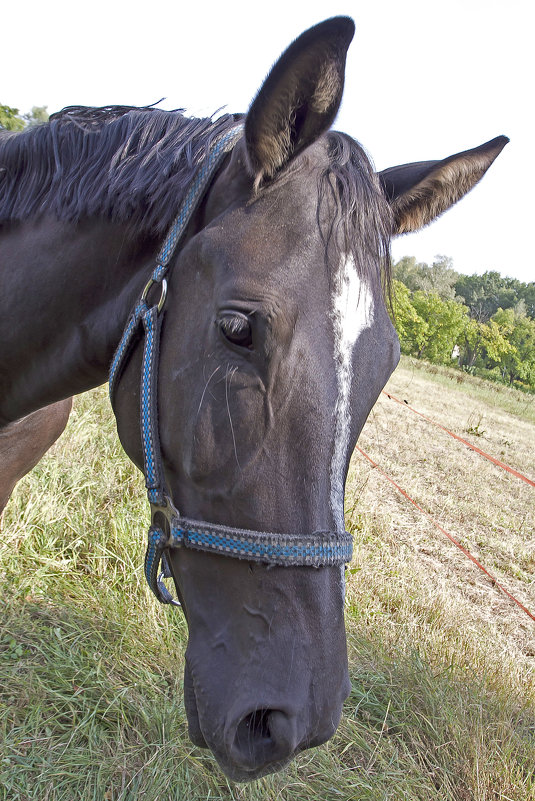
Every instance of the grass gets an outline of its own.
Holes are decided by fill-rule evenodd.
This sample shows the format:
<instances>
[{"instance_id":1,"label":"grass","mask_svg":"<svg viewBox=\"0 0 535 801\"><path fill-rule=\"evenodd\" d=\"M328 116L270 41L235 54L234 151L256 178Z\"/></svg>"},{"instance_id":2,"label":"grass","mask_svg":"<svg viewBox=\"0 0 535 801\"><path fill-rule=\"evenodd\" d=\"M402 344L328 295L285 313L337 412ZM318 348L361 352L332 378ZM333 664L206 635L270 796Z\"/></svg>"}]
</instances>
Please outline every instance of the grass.
<instances>
[{"instance_id":1,"label":"grass","mask_svg":"<svg viewBox=\"0 0 535 801\"><path fill-rule=\"evenodd\" d=\"M355 556L348 573L346 618L352 691L337 735L324 746L302 754L285 772L245 785L230 785L208 754L188 742L181 683L187 631L180 613L159 607L142 580L143 543L148 517L141 480L120 449L103 389L78 398L66 433L34 471L19 484L5 512L0 553L0 801L135 801L220 799L253 801L354 800L359 801L535 801L535 625L358 454L352 462L346 492L347 524L355 539ZM375 461L484 563L532 612L535 608L535 554L533 489L478 456L383 395L370 415L359 444ZM475 419L480 431L474 443L531 477L535 476L535 416L528 396L466 376L460 384L445 371L405 359L388 386L391 392L463 436Z\"/></svg>"}]
</instances>

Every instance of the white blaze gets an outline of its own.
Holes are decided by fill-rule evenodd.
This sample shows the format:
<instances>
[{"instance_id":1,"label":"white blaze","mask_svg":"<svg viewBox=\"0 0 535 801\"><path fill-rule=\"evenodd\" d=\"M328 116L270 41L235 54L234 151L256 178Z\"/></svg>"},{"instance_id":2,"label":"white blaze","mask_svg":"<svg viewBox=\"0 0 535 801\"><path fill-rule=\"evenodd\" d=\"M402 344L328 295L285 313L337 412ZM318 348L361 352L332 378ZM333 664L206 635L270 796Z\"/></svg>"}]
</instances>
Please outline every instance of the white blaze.
<instances>
[{"instance_id":1,"label":"white blaze","mask_svg":"<svg viewBox=\"0 0 535 801\"><path fill-rule=\"evenodd\" d=\"M373 295L365 283L359 278L353 259L349 258L341 264L337 284L333 293L334 356L338 387L338 395L335 407L335 434L330 473L331 483L331 507L337 530L344 531L344 487L345 467L349 445L351 415L350 400L353 375L353 352L358 339L362 332L373 324Z\"/></svg>"}]
</instances>

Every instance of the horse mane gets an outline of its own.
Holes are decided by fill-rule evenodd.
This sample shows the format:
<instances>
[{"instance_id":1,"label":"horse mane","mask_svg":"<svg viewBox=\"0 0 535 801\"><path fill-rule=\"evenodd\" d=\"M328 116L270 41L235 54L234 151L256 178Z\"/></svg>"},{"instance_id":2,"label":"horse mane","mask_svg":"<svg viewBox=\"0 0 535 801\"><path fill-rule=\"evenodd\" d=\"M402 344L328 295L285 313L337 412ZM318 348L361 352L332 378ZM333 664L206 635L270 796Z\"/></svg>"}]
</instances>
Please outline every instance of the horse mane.
<instances>
[{"instance_id":1,"label":"horse mane","mask_svg":"<svg viewBox=\"0 0 535 801\"><path fill-rule=\"evenodd\" d=\"M147 107L108 106L99 108L72 106L52 115L48 123L16 132L0 131L0 223L25 220L44 212L54 213L60 220L75 222L86 217L101 217L131 225L138 232L162 237L171 225L182 197L193 179L212 142L233 127L241 115L224 114L216 120L185 117L182 110L168 111ZM326 260L351 256L360 274L374 286L382 280L387 287L390 279L390 257L391 215L369 158L359 144L346 134L331 131L326 136L329 164L319 175L318 220L326 246ZM322 227L322 220L329 220L327 228Z\"/></svg>"},{"instance_id":2,"label":"horse mane","mask_svg":"<svg viewBox=\"0 0 535 801\"><path fill-rule=\"evenodd\" d=\"M22 221L44 212L54 213L60 220L75 222L85 217L95 216L129 224L139 232L162 235L170 226L183 196L213 140L234 126L238 116L226 114L216 120L185 117L181 110L168 111L147 107L110 106L99 108L72 106L52 115L48 123L16 132L0 132L0 222Z\"/></svg>"}]
</instances>

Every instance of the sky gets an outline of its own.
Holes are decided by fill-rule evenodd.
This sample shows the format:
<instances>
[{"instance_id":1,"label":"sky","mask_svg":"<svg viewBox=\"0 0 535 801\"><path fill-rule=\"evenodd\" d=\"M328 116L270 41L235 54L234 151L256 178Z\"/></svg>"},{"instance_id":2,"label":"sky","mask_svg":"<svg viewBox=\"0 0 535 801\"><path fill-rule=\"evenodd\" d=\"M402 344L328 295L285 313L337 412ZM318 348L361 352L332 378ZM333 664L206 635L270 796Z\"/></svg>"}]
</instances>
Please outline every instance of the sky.
<instances>
[{"instance_id":1,"label":"sky","mask_svg":"<svg viewBox=\"0 0 535 801\"><path fill-rule=\"evenodd\" d=\"M452 257L454 269L468 274L494 270L526 282L535 281L535 259L531 245L534 212L533 105L535 69L532 0L352 0L309 0L305 3L271 0L263 5L241 0L184 2L95 0L80 5L62 0L10 2L2 11L0 102L27 112L33 105L47 105L49 113L69 105L146 105L164 98L161 108L183 108L195 115L209 115L224 106L228 111L245 112L273 63L290 42L311 25L339 13L353 17L357 32L349 51L343 104L334 127L349 133L365 147L378 170L408 162L443 158L504 134L512 139L477 187L455 207L423 231L398 238L393 243L393 258L409 255L430 264L437 254Z\"/></svg>"}]
</instances>

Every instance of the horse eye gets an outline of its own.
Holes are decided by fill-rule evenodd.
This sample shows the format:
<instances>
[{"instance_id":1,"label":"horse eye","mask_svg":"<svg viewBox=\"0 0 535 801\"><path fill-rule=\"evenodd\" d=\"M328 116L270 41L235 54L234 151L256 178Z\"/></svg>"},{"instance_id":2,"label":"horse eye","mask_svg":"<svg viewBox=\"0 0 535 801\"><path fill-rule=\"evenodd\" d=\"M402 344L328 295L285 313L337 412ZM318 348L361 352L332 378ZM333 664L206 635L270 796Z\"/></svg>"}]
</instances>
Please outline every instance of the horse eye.
<instances>
[{"instance_id":1,"label":"horse eye","mask_svg":"<svg viewBox=\"0 0 535 801\"><path fill-rule=\"evenodd\" d=\"M219 317L217 321L220 331L225 340L238 347L252 350L253 348L251 324L247 316L238 312L223 312Z\"/></svg>"}]
</instances>

